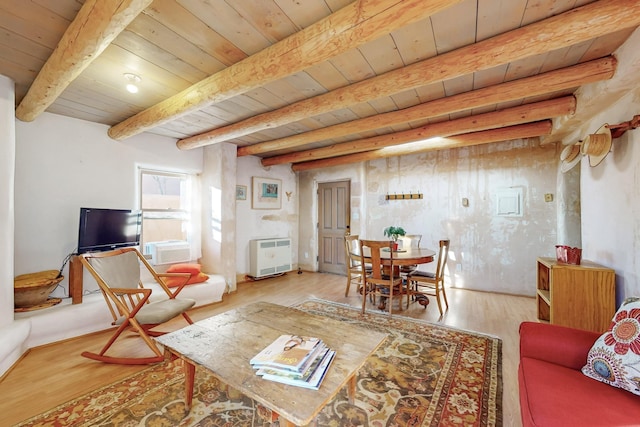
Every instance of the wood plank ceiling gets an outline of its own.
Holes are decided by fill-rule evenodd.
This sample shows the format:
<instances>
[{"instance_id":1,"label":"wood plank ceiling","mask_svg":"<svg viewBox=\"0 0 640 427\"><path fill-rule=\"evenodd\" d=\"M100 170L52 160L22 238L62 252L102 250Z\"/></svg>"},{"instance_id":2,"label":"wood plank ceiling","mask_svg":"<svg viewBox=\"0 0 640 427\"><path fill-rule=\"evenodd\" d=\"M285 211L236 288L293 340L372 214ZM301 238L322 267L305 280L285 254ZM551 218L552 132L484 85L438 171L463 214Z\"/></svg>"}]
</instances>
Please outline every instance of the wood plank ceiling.
<instances>
[{"instance_id":1,"label":"wood plank ceiling","mask_svg":"<svg viewBox=\"0 0 640 427\"><path fill-rule=\"evenodd\" d=\"M109 136L126 143L127 138L144 131L177 138L178 148L189 149L225 141L238 145L238 155L259 155L265 165L292 163L295 171L421 151L531 137L544 137L552 143L571 129L552 129L551 121L580 110L572 94L582 85L613 77L617 62L611 55L640 24L640 1L629 0L211 0L1 0L0 5L0 73L16 81L16 117L31 122L43 111L110 125ZM125 72L141 77L138 94L126 92Z\"/></svg>"}]
</instances>

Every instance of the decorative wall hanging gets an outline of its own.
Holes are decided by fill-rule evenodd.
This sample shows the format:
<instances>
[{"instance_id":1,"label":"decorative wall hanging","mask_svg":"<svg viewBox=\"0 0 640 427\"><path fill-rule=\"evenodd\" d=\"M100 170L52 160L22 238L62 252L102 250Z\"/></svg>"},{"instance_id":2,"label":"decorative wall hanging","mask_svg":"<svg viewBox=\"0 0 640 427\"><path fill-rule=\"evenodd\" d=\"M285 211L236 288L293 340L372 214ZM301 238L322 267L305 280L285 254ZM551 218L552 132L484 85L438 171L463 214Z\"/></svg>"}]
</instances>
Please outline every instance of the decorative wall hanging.
<instances>
[{"instance_id":1,"label":"decorative wall hanging","mask_svg":"<svg viewBox=\"0 0 640 427\"><path fill-rule=\"evenodd\" d=\"M607 155L610 152L612 143L612 135L607 123L605 123L593 134L588 135L584 140L581 147L581 151L583 155L589 155L589 163L591 167L597 166Z\"/></svg>"},{"instance_id":2,"label":"decorative wall hanging","mask_svg":"<svg viewBox=\"0 0 640 427\"><path fill-rule=\"evenodd\" d=\"M256 177L252 177L252 209L280 209L281 205L282 181L279 179L275 179Z\"/></svg>"},{"instance_id":3,"label":"decorative wall hanging","mask_svg":"<svg viewBox=\"0 0 640 427\"><path fill-rule=\"evenodd\" d=\"M236 200L246 200L247 196L247 186L243 185L236 185Z\"/></svg>"},{"instance_id":4,"label":"decorative wall hanging","mask_svg":"<svg viewBox=\"0 0 640 427\"><path fill-rule=\"evenodd\" d=\"M627 130L631 130L640 127L640 115L635 115L631 120L615 125L610 125L608 126L611 131L612 137L613 139L618 138L624 134Z\"/></svg>"},{"instance_id":5,"label":"decorative wall hanging","mask_svg":"<svg viewBox=\"0 0 640 427\"><path fill-rule=\"evenodd\" d=\"M561 172L566 173L579 163L583 156L581 150L582 141L578 141L578 142L572 145L565 147L561 153L560 158L561 162Z\"/></svg>"},{"instance_id":6,"label":"decorative wall hanging","mask_svg":"<svg viewBox=\"0 0 640 427\"><path fill-rule=\"evenodd\" d=\"M423 194L419 193L411 193L407 194L401 193L403 194L387 194L385 197L386 200L404 200L421 199L423 198Z\"/></svg>"}]
</instances>

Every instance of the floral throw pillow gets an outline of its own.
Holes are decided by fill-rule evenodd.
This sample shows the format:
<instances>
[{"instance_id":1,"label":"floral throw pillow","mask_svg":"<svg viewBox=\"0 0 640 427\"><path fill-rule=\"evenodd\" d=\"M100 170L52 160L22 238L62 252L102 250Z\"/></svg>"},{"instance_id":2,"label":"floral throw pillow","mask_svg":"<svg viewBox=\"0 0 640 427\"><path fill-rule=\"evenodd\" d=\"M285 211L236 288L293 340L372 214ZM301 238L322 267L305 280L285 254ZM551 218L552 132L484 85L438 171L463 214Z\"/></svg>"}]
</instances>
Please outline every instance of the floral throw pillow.
<instances>
[{"instance_id":1,"label":"floral throw pillow","mask_svg":"<svg viewBox=\"0 0 640 427\"><path fill-rule=\"evenodd\" d=\"M623 303L616 313L607 332L600 336L589 351L586 364L582 369L582 373L589 377L616 387L621 388L640 396L640 298L629 298Z\"/></svg>"}]
</instances>

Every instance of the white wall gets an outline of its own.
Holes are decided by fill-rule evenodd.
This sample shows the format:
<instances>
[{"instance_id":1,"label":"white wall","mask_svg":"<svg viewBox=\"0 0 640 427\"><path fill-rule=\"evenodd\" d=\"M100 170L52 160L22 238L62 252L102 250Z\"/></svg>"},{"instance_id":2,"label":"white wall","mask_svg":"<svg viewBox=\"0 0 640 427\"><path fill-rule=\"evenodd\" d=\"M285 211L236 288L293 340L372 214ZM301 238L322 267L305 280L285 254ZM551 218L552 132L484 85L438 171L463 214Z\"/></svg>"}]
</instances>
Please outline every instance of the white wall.
<instances>
[{"instance_id":1,"label":"white wall","mask_svg":"<svg viewBox=\"0 0 640 427\"><path fill-rule=\"evenodd\" d=\"M437 249L439 239L449 238L451 242L449 281L450 286L523 295L535 295L536 256L553 256L556 242L556 202L548 203L544 201L544 193L555 194L558 154L554 145L541 146L535 139L530 141L517 141L425 153L370 161L360 165L352 165L300 173L300 185L306 195L313 183L341 179L352 179L352 233L371 239L384 239L383 229L391 225L401 226L410 234L423 234L422 247ZM496 190L515 186L523 190L523 217L500 217L496 215ZM317 242L303 233L303 229L314 230L313 225L317 218L317 202L312 195L300 205L301 232L300 252L312 251L314 258L317 253ZM400 193L423 193L423 200L385 200L385 194ZM462 207L462 198L469 198L469 207ZM363 222L354 225L354 217Z\"/></svg>"},{"instance_id":2,"label":"white wall","mask_svg":"<svg viewBox=\"0 0 640 427\"><path fill-rule=\"evenodd\" d=\"M292 237L293 252L292 265L298 264L298 203L300 196L297 183L297 177L291 170L290 165L263 167L258 157L252 156L238 157L236 185L247 185L247 200L236 200L236 270L240 278L249 272L250 267L249 248L249 241L253 239L259 239L281 237ZM251 194L252 177L258 177L282 180L282 209L252 209ZM287 191L291 193L290 199L286 195Z\"/></svg>"},{"instance_id":3,"label":"white wall","mask_svg":"<svg viewBox=\"0 0 640 427\"><path fill-rule=\"evenodd\" d=\"M65 256L77 247L79 212L80 207L115 208L139 208L137 196L138 167L195 173L202 172L202 149L183 151L177 149L175 139L144 133L122 142L116 142L107 136L108 126L46 113L30 123L16 121L15 237L15 274L20 274L52 269L59 269ZM64 272L65 278L53 295L58 296L68 295L67 267ZM85 289L97 289L95 281L85 272Z\"/></svg>"},{"instance_id":4,"label":"white wall","mask_svg":"<svg viewBox=\"0 0 640 427\"><path fill-rule=\"evenodd\" d=\"M620 303L625 297L640 296L640 279L639 275L640 261L640 175L640 129L626 132L622 137L614 140L612 152L597 167L591 168L586 160L582 160L582 231L583 257L616 270L617 284L617 302ZM604 112L599 119L592 121L592 132L606 122L617 123L630 119L632 113L640 113L640 90L634 95L622 99L619 105Z\"/></svg>"},{"instance_id":5,"label":"white wall","mask_svg":"<svg viewBox=\"0 0 640 427\"><path fill-rule=\"evenodd\" d=\"M14 82L7 77L0 75L0 328L10 324L13 320L14 292L13 294L14 260L13 248L14 242L14 203L15 139L14 111L15 105Z\"/></svg>"},{"instance_id":6,"label":"white wall","mask_svg":"<svg viewBox=\"0 0 640 427\"><path fill-rule=\"evenodd\" d=\"M628 130L622 137L613 140L612 151L597 167L590 167L587 158L583 158L581 165L582 224L583 257L616 270L617 300L619 305L625 297L640 296L640 147L640 129ZM619 61L615 79L585 88L578 93L578 100L597 104L603 93L621 93L612 106L600 105L599 113L591 120L582 124L573 137L573 141L594 132L605 123L616 124L630 120L634 116L640 114L640 29L636 31L618 51L616 55Z\"/></svg>"},{"instance_id":7,"label":"white wall","mask_svg":"<svg viewBox=\"0 0 640 427\"><path fill-rule=\"evenodd\" d=\"M229 291L236 291L236 220L235 195L237 147L227 142L204 147L204 172L202 176L202 209L203 213L202 242L203 252L202 261L203 271L215 273L223 275Z\"/></svg>"}]
</instances>

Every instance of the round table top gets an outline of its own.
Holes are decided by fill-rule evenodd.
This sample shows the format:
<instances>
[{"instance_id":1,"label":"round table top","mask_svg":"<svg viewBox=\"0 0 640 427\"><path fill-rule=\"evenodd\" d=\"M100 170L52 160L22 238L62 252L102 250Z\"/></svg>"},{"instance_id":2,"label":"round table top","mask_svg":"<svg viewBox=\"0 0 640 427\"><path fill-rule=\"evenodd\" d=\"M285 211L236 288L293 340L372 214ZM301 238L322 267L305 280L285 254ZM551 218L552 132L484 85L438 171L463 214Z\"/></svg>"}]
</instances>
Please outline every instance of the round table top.
<instances>
[{"instance_id":1,"label":"round table top","mask_svg":"<svg viewBox=\"0 0 640 427\"><path fill-rule=\"evenodd\" d=\"M409 248L405 249L401 249L393 252L393 264L399 266L403 265L426 264L434 261L435 251L424 248ZM383 261L389 261L391 257L391 252L389 251L381 250L381 257ZM365 248L365 262L369 257L368 248ZM358 252L356 255L361 256Z\"/></svg>"}]
</instances>

